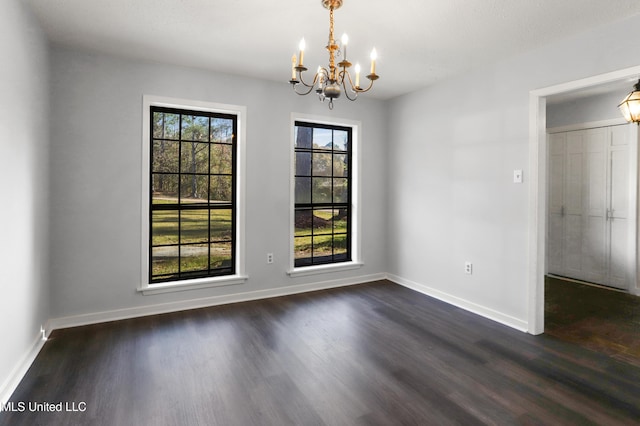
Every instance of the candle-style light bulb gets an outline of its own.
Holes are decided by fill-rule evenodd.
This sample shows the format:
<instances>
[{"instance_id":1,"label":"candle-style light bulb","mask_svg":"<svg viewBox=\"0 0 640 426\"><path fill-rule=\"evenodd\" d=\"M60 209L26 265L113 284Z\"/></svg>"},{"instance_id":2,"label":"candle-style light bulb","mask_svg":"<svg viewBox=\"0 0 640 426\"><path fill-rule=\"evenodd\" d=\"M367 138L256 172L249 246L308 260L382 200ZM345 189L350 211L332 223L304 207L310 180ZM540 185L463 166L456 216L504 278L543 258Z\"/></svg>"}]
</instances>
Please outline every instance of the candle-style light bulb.
<instances>
[{"instance_id":1,"label":"candle-style light bulb","mask_svg":"<svg viewBox=\"0 0 640 426\"><path fill-rule=\"evenodd\" d=\"M347 56L347 48L348 40L348 36L345 32L345 34L343 34L341 38L343 49L343 57L346 62Z\"/></svg>"},{"instance_id":2,"label":"candle-style light bulb","mask_svg":"<svg viewBox=\"0 0 640 426\"><path fill-rule=\"evenodd\" d=\"M355 68L356 77L355 84L356 88L359 88L360 86L360 76L361 68L359 63L356 63Z\"/></svg>"},{"instance_id":3,"label":"candle-style light bulb","mask_svg":"<svg viewBox=\"0 0 640 426\"><path fill-rule=\"evenodd\" d=\"M295 80L296 78L296 72L295 68L297 63L297 59L295 53L292 57L291 62L292 60L292 80Z\"/></svg>"},{"instance_id":4,"label":"candle-style light bulb","mask_svg":"<svg viewBox=\"0 0 640 426\"><path fill-rule=\"evenodd\" d=\"M303 38L302 38L299 44L299 48L300 52L299 56L300 58L299 62L299 66L303 66L304 51L306 47L305 39Z\"/></svg>"},{"instance_id":5,"label":"candle-style light bulb","mask_svg":"<svg viewBox=\"0 0 640 426\"><path fill-rule=\"evenodd\" d=\"M377 58L377 52L375 48L372 49L370 57L371 61L371 74L374 75L375 75L375 62Z\"/></svg>"}]
</instances>

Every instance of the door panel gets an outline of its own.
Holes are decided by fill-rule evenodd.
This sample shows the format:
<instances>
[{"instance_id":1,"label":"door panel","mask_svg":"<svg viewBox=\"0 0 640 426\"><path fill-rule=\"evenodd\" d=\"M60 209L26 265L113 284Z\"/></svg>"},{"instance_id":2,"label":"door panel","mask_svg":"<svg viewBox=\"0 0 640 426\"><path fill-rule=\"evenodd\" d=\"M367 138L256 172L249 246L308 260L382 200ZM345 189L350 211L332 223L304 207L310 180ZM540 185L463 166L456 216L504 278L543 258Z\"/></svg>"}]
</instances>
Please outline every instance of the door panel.
<instances>
[{"instance_id":1,"label":"door panel","mask_svg":"<svg viewBox=\"0 0 640 426\"><path fill-rule=\"evenodd\" d=\"M564 230L564 191L566 152L566 134L562 133L549 136L549 171L548 204L547 253L547 269L549 273L560 275L564 274L563 244L565 231Z\"/></svg>"},{"instance_id":2,"label":"door panel","mask_svg":"<svg viewBox=\"0 0 640 426\"><path fill-rule=\"evenodd\" d=\"M549 135L549 159L547 262L548 272L628 290L630 265L635 264L629 254L630 239L628 227L630 188L630 161L629 157L630 131L628 126L607 127L560 133Z\"/></svg>"},{"instance_id":3,"label":"door panel","mask_svg":"<svg viewBox=\"0 0 640 426\"><path fill-rule=\"evenodd\" d=\"M608 282L605 284L622 289L628 289L627 269L628 259L628 244L627 240L628 236L626 219L615 218L610 221L611 233L611 250Z\"/></svg>"}]
</instances>

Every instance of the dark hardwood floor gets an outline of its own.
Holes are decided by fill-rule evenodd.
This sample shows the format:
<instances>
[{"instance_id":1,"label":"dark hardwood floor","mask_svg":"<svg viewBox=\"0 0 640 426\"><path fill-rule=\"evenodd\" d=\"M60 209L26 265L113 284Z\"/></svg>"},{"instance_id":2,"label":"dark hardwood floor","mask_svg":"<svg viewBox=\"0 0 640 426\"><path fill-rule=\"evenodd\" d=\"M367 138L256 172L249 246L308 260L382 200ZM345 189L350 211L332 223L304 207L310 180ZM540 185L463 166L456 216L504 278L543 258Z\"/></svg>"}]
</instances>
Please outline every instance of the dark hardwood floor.
<instances>
[{"instance_id":1,"label":"dark hardwood floor","mask_svg":"<svg viewBox=\"0 0 640 426\"><path fill-rule=\"evenodd\" d=\"M603 425L637 424L640 417L640 367L550 337L527 335L391 283L383 281L358 286L54 331L11 399L15 402L86 403L86 411L64 412L0 412L0 425L448 425L496 424Z\"/></svg>"},{"instance_id":2,"label":"dark hardwood floor","mask_svg":"<svg viewBox=\"0 0 640 426\"><path fill-rule=\"evenodd\" d=\"M545 277L545 333L576 344L588 349L600 352L614 358L640 366L640 297L599 286L584 284L553 277Z\"/></svg>"}]
</instances>

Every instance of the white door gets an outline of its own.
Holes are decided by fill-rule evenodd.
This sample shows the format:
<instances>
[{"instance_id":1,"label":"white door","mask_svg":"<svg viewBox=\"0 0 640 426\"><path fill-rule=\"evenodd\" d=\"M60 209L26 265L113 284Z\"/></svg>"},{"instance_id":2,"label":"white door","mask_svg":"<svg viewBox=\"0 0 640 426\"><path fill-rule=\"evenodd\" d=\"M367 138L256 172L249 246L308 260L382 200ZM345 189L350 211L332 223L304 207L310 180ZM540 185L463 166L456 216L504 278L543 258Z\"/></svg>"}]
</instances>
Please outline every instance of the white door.
<instances>
[{"instance_id":1,"label":"white door","mask_svg":"<svg viewBox=\"0 0 640 426\"><path fill-rule=\"evenodd\" d=\"M583 131L584 139L585 171L583 183L584 197L583 233L582 252L582 279L591 282L602 284L606 284L607 270L608 245L606 240L607 228L607 166L608 128L597 128Z\"/></svg>"},{"instance_id":2,"label":"white door","mask_svg":"<svg viewBox=\"0 0 640 426\"><path fill-rule=\"evenodd\" d=\"M549 273L625 289L629 289L630 271L635 262L631 257L631 239L636 236L629 233L630 191L630 136L629 126L614 126L559 133L549 135L549 160L547 263Z\"/></svg>"},{"instance_id":3,"label":"white door","mask_svg":"<svg viewBox=\"0 0 640 426\"><path fill-rule=\"evenodd\" d=\"M608 224L610 236L609 273L607 284L611 286L623 289L628 289L629 280L627 276L629 257L629 238L633 238L628 231L629 193L629 132L625 126L611 127L611 134L608 163L609 185L609 197L608 202L610 207Z\"/></svg>"},{"instance_id":4,"label":"white door","mask_svg":"<svg viewBox=\"0 0 640 426\"><path fill-rule=\"evenodd\" d=\"M583 146L584 132L567 132L565 175L564 192L565 196L564 203L564 239L563 254L565 269L564 275L579 279L586 279L583 269L583 258L582 254L583 236L583 187L584 151Z\"/></svg>"},{"instance_id":5,"label":"white door","mask_svg":"<svg viewBox=\"0 0 640 426\"><path fill-rule=\"evenodd\" d=\"M566 150L566 133L558 133L549 136L549 158L548 197L547 259L548 273L559 275L564 275L564 257L563 253L564 239L564 219L565 213L564 198Z\"/></svg>"}]
</instances>

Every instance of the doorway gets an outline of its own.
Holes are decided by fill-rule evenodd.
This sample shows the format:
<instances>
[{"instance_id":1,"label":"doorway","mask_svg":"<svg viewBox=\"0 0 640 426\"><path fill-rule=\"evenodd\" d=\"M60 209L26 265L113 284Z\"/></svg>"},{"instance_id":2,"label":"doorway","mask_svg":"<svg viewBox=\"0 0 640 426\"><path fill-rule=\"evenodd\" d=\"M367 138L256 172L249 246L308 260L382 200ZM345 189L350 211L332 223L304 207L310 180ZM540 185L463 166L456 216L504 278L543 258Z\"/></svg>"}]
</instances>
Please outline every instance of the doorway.
<instances>
[{"instance_id":1,"label":"doorway","mask_svg":"<svg viewBox=\"0 0 640 426\"><path fill-rule=\"evenodd\" d=\"M531 236L529 248L529 263L528 332L532 334L540 334L544 332L545 276L547 272L546 257L547 209L547 169L548 171L546 142L547 126L547 100L560 96L571 96L579 92L598 90L602 90L611 85L626 85L630 88L640 75L640 66L618 71L532 91L530 93L530 135L529 152L531 176L529 191L529 235ZM631 238L631 255L637 265L637 224L634 220L629 230L636 238ZM630 285L629 291L633 294L639 294L636 275L637 266L633 266L629 279ZM637 197L632 202L637 206ZM634 135L637 141L637 128Z\"/></svg>"},{"instance_id":2,"label":"doorway","mask_svg":"<svg viewBox=\"0 0 640 426\"><path fill-rule=\"evenodd\" d=\"M632 194L636 193L637 169L632 158L637 146L633 140L633 126L621 120L624 124L604 126L597 123L582 123L572 124L577 129L547 128L547 218L546 265L547 274L606 286L628 291L630 286L629 279L636 262L630 255L632 234L628 231L630 222L635 222L636 208ZM580 104L591 105L588 109L592 110L601 105L611 106L626 95L626 86L622 92L616 91L611 95L598 95L582 98ZM558 121L558 117L549 120L550 115L563 115L564 111L571 108L574 102L547 105L548 122ZM618 112L613 108L604 108L603 117L609 117ZM582 120L578 114L577 121Z\"/></svg>"}]
</instances>

